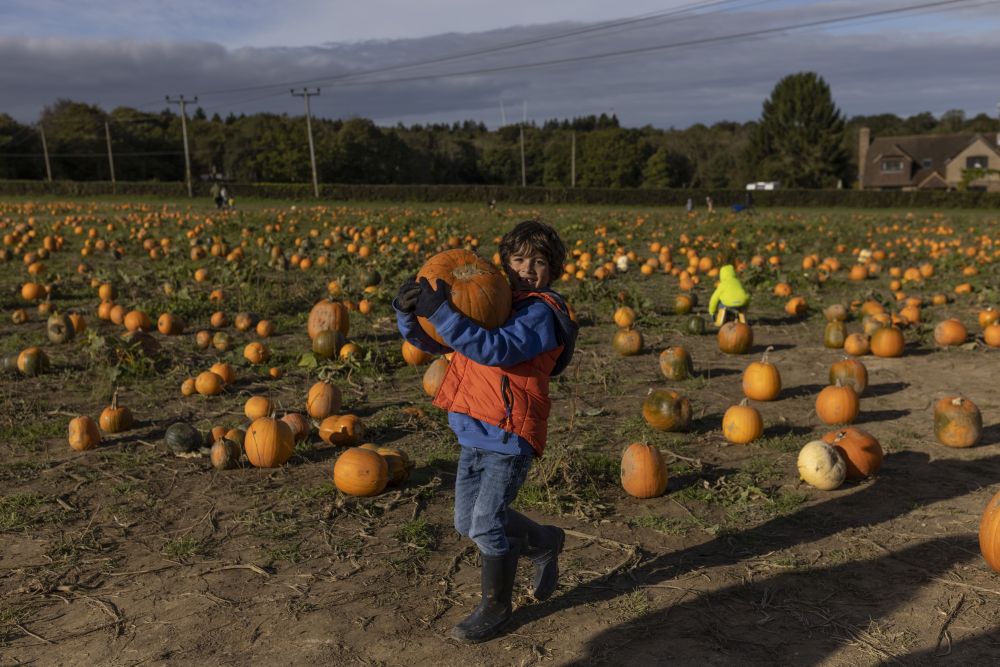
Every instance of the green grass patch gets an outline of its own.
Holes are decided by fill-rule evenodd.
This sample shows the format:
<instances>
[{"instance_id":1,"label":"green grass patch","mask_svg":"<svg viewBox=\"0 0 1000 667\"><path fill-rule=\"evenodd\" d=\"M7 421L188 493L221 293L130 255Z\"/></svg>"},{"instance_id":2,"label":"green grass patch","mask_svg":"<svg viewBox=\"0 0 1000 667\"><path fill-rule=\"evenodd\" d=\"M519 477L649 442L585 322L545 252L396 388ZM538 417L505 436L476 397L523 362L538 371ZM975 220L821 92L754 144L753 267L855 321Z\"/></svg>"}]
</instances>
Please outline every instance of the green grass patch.
<instances>
[{"instance_id":1,"label":"green grass patch","mask_svg":"<svg viewBox=\"0 0 1000 667\"><path fill-rule=\"evenodd\" d=\"M44 513L42 509L48 500L38 494L26 493L0 497L0 532L13 532L22 530L34 525L40 521Z\"/></svg>"},{"instance_id":2,"label":"green grass patch","mask_svg":"<svg viewBox=\"0 0 1000 667\"><path fill-rule=\"evenodd\" d=\"M185 562L195 556L204 554L206 545L202 539L189 536L185 536L168 541L164 546L162 550L162 554L169 559Z\"/></svg>"},{"instance_id":3,"label":"green grass patch","mask_svg":"<svg viewBox=\"0 0 1000 667\"><path fill-rule=\"evenodd\" d=\"M407 546L422 552L426 552L433 551L437 546L437 530L435 526L421 517L416 519L408 521L399 527L394 536L398 541Z\"/></svg>"}]
</instances>

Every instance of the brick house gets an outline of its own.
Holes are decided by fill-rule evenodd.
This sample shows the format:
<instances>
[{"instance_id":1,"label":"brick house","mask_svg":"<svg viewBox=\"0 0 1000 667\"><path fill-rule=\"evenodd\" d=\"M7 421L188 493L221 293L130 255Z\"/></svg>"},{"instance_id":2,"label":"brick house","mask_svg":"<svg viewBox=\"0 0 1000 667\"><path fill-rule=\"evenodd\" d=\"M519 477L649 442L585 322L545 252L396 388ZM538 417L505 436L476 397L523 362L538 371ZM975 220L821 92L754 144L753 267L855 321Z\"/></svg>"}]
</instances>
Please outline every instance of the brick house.
<instances>
[{"instance_id":1,"label":"brick house","mask_svg":"<svg viewBox=\"0 0 1000 667\"><path fill-rule=\"evenodd\" d=\"M860 189L885 190L922 190L927 189L954 190L959 188L967 169L1000 170L1000 133L925 135L871 138L869 128L861 128L859 134L859 161L858 180ZM1000 191L1000 173L986 173L969 181L967 187L971 190Z\"/></svg>"}]
</instances>

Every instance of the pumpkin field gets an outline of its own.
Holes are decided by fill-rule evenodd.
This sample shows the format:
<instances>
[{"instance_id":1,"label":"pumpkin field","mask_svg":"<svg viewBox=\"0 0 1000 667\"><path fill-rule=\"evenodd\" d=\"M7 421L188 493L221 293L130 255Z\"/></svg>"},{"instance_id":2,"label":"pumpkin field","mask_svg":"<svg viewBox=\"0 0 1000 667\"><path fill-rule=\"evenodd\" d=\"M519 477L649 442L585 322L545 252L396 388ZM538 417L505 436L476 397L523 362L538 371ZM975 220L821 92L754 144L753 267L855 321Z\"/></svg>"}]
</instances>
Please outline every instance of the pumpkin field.
<instances>
[{"instance_id":1,"label":"pumpkin field","mask_svg":"<svg viewBox=\"0 0 1000 667\"><path fill-rule=\"evenodd\" d=\"M5 198L0 210L0 665L400 665L988 665L1000 661L1000 510L1000 452L1000 222L990 211L804 209L712 214L659 208L240 202L240 210L218 211L205 200ZM403 346L391 304L398 287L440 251L465 248L496 264L499 236L529 217L554 225L569 248L568 264L552 286L567 298L580 329L573 361L552 383L548 444L513 505L536 520L566 529L559 588L547 602L529 597L530 563L522 559L513 618L499 638L476 646L455 643L448 631L480 601L478 553L451 525L458 443L429 395L447 362ZM730 260L751 299L746 322L717 329L706 312L719 267Z\"/></svg>"}]
</instances>

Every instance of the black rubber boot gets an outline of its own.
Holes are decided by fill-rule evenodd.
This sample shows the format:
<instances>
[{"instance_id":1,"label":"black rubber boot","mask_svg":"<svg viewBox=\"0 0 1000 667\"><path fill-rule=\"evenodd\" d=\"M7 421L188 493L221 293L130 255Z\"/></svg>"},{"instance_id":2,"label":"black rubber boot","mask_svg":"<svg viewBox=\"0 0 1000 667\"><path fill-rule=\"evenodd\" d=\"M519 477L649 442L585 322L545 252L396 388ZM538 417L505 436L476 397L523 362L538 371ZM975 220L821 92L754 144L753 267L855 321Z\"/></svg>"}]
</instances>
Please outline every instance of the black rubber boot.
<instances>
[{"instance_id":1,"label":"black rubber boot","mask_svg":"<svg viewBox=\"0 0 1000 667\"><path fill-rule=\"evenodd\" d=\"M534 568L533 588L532 594L535 599L540 601L548 599L554 592L557 586L559 573L558 557L563 548L565 540L565 531L557 526L539 524L514 510L507 509L506 534L522 541L521 553L532 561Z\"/></svg>"},{"instance_id":2,"label":"black rubber boot","mask_svg":"<svg viewBox=\"0 0 1000 667\"><path fill-rule=\"evenodd\" d=\"M495 636L511 616L513 586L520 549L520 541L511 539L509 552L501 556L489 556L481 554L482 567L481 574L482 599L477 608L465 619L452 629L451 636L459 641L474 643L485 641Z\"/></svg>"}]
</instances>

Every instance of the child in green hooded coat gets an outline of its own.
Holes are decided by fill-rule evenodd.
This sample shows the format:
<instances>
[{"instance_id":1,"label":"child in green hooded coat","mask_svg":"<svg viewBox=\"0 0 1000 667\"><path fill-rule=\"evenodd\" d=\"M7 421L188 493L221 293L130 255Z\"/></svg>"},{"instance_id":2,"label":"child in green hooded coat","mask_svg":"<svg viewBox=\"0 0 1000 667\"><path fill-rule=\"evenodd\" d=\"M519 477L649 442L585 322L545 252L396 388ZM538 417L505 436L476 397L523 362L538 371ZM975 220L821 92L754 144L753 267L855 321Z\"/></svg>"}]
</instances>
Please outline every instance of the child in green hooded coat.
<instances>
[{"instance_id":1,"label":"child in green hooded coat","mask_svg":"<svg viewBox=\"0 0 1000 667\"><path fill-rule=\"evenodd\" d=\"M750 300L749 296L736 276L735 268L730 264L726 264L719 271L719 283L710 300L709 307L709 313L714 319L716 326L721 326L730 315L741 322L746 322L746 308Z\"/></svg>"}]
</instances>

